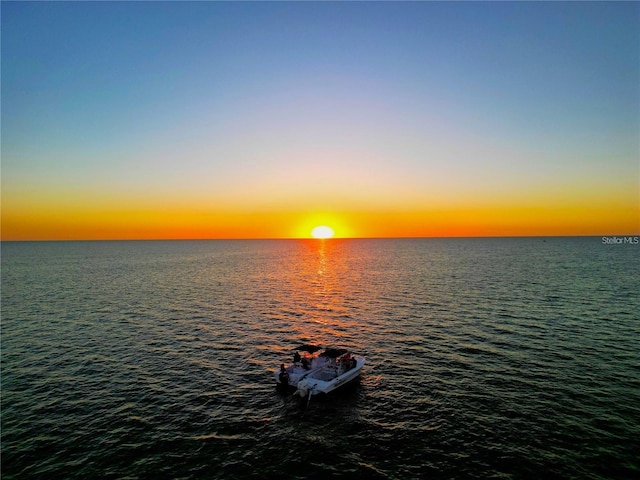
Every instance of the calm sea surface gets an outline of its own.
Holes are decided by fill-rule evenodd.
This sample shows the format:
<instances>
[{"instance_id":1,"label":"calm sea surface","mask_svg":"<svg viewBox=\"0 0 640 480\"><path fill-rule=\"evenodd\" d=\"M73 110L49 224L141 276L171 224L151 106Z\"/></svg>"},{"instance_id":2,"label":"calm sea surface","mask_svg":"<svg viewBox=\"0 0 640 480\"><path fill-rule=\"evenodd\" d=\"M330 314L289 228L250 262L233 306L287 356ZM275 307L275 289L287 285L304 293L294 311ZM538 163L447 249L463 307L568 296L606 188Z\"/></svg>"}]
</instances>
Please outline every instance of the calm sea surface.
<instances>
[{"instance_id":1,"label":"calm sea surface","mask_svg":"<svg viewBox=\"0 0 640 480\"><path fill-rule=\"evenodd\" d=\"M640 478L640 245L606 244L599 238L568 238L281 241L76 242L2 243L2 478L85 479L89 478L288 479L556 478L561 479ZM368 358L360 380L343 391L306 403L276 391L271 374L301 341L347 347Z\"/></svg>"}]
</instances>

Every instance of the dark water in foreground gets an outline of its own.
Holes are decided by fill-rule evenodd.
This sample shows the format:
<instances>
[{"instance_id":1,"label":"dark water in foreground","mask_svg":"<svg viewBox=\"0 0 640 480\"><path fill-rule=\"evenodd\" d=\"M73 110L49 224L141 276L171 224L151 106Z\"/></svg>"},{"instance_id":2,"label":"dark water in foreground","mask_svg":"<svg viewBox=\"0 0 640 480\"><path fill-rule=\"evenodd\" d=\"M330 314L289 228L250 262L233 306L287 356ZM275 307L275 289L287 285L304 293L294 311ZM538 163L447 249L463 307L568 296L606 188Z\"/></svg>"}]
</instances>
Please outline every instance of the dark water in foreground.
<instances>
[{"instance_id":1,"label":"dark water in foreground","mask_svg":"<svg viewBox=\"0 0 640 480\"><path fill-rule=\"evenodd\" d=\"M639 478L640 474L640 245L604 245L601 238L392 240L2 243L2 478L124 478L247 479L282 478L361 478L384 479L441 478ZM270 372L291 355L290 347L305 341L349 347L368 358L361 380L344 391L312 401L310 406L275 391Z\"/></svg>"}]
</instances>

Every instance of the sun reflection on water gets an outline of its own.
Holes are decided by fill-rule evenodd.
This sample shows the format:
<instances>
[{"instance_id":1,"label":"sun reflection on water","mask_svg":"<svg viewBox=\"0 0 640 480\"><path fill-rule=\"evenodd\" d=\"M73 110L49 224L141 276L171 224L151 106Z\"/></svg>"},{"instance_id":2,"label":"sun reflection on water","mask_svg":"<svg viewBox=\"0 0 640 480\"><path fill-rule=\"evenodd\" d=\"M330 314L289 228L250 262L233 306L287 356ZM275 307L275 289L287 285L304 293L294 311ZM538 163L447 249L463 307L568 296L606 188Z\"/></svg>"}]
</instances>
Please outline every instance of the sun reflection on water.
<instances>
[{"instance_id":1,"label":"sun reflection on water","mask_svg":"<svg viewBox=\"0 0 640 480\"><path fill-rule=\"evenodd\" d=\"M333 240L315 240L301 241L302 250L295 257L294 263L290 264L291 269L292 297L296 299L299 306L300 315L295 324L300 340L318 343L324 345L339 343L344 343L343 338L349 327L346 323L351 317L350 310L345 304L345 296L348 267L344 253L344 243Z\"/></svg>"},{"instance_id":2,"label":"sun reflection on water","mask_svg":"<svg viewBox=\"0 0 640 480\"><path fill-rule=\"evenodd\" d=\"M354 250L354 241L343 239L301 239L279 243L278 254L263 262L261 257L255 257L252 263L252 283L258 290L240 292L244 296L256 294L264 301L261 314L266 320L265 327L289 348L301 343L307 343L356 349L363 349L362 342L357 340L369 326L362 318L371 316L364 313L374 302L369 301L373 292L366 291L358 286L371 273L367 271L368 260Z\"/></svg>"},{"instance_id":3,"label":"sun reflection on water","mask_svg":"<svg viewBox=\"0 0 640 480\"><path fill-rule=\"evenodd\" d=\"M318 267L318 275L324 275L326 271L326 248L325 241L321 239L320 244L318 251L319 260Z\"/></svg>"}]
</instances>

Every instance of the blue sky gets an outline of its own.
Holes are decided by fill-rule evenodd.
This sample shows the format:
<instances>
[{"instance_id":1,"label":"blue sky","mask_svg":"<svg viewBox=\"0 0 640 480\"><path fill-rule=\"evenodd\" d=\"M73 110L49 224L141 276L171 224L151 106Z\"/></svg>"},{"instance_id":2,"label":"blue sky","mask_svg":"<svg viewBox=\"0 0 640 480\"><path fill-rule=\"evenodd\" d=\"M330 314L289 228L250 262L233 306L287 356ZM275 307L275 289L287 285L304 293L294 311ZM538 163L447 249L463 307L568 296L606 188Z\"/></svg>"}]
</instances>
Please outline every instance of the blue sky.
<instances>
[{"instance_id":1,"label":"blue sky","mask_svg":"<svg viewBox=\"0 0 640 480\"><path fill-rule=\"evenodd\" d=\"M621 204L637 198L640 86L640 5L631 2L459 3L422 2L284 3L146 2L2 2L2 138L3 204L7 209L41 188L49 197L68 198L66 209L95 197L126 196L151 204L188 199L206 210L222 204L275 210L305 199L311 208L381 210L446 207L464 199L482 204L515 201L526 192L526 202L563 201L581 205L595 189L604 197L618 191Z\"/></svg>"}]
</instances>

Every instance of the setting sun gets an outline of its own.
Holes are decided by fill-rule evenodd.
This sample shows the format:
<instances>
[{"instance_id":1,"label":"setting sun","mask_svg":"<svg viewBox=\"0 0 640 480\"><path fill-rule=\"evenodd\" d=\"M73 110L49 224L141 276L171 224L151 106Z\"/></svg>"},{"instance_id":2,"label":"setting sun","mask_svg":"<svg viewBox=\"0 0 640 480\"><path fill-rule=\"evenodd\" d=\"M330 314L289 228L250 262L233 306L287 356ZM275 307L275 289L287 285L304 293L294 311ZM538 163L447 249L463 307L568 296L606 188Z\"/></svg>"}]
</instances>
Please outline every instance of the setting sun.
<instances>
[{"instance_id":1,"label":"setting sun","mask_svg":"<svg viewBox=\"0 0 640 480\"><path fill-rule=\"evenodd\" d=\"M331 228L327 226L317 226L312 230L311 234L313 238L319 239L323 239L332 238L334 235L334 230Z\"/></svg>"}]
</instances>

